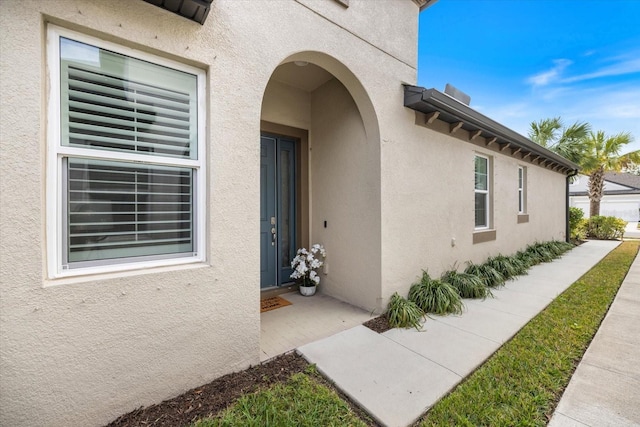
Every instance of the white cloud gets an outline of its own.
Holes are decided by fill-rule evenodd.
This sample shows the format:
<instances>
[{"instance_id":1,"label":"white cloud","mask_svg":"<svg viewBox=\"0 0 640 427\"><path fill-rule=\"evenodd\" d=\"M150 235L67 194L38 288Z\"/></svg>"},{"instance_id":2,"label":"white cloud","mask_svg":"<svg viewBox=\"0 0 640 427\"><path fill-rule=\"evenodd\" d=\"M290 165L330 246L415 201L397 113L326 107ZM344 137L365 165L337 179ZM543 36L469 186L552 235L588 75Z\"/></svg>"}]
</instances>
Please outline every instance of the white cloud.
<instances>
[{"instance_id":1,"label":"white cloud","mask_svg":"<svg viewBox=\"0 0 640 427\"><path fill-rule=\"evenodd\" d=\"M534 92L526 95L514 102L490 105L487 101L483 101L483 114L525 136L529 133L530 122L560 115L565 123L570 124L576 121L586 121L592 125L593 130L603 130L607 134L611 135L623 132L630 132L634 138L634 142L627 147L626 152L640 149L640 105L637 101L640 97L640 86L636 83L629 83L604 86L590 89L564 88L562 95L552 100L548 99L545 93ZM506 96L502 99L508 99L512 96Z\"/></svg>"},{"instance_id":2,"label":"white cloud","mask_svg":"<svg viewBox=\"0 0 640 427\"><path fill-rule=\"evenodd\" d=\"M572 61L565 59L557 59L553 61L555 66L548 70L534 75L529 77L526 81L530 84L534 86L545 86L560 80L560 76L567 67L572 64Z\"/></svg>"},{"instance_id":3,"label":"white cloud","mask_svg":"<svg viewBox=\"0 0 640 427\"><path fill-rule=\"evenodd\" d=\"M631 59L623 60L619 62L599 69L593 72L579 75L563 79L561 83L570 83L594 79L602 77L617 76L636 73L640 73L640 58L633 58Z\"/></svg>"}]
</instances>

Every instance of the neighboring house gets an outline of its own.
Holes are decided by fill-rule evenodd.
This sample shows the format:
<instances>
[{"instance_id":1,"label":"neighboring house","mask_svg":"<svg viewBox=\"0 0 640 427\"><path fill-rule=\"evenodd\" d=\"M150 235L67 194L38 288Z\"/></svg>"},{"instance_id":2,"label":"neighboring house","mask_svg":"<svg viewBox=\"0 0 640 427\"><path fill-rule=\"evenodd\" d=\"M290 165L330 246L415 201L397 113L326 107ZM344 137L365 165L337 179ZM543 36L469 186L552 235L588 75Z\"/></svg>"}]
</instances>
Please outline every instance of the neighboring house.
<instances>
[{"instance_id":1,"label":"neighboring house","mask_svg":"<svg viewBox=\"0 0 640 427\"><path fill-rule=\"evenodd\" d=\"M449 267L514 252L533 242L566 238L567 177L578 167L439 91L416 87L417 15L430 1L310 0L239 1L235 0L60 0L0 2L1 145L0 425L90 426L104 424L120 414L165 399L220 376L260 362L260 292L288 284L289 263L298 247L321 242L328 251L321 292L371 311L381 312L394 291L404 295L424 268L436 276Z\"/></svg>"},{"instance_id":2,"label":"neighboring house","mask_svg":"<svg viewBox=\"0 0 640 427\"><path fill-rule=\"evenodd\" d=\"M614 216L629 222L638 222L640 219L640 176L629 173L606 172L604 178L604 194L600 206L600 215L607 216ZM590 203L588 195L588 181L589 177L584 175L578 175L576 180L570 184L570 206L581 208L584 212L586 218L590 217Z\"/></svg>"}]
</instances>

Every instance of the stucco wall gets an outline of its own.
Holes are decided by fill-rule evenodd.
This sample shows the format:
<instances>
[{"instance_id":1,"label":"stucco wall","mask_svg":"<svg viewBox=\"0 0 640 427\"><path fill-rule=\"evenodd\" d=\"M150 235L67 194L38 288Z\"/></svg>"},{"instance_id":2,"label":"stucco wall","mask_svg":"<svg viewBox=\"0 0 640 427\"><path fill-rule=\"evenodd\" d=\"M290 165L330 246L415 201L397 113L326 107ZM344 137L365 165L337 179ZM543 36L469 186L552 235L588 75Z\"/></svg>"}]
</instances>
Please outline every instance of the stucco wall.
<instances>
[{"instance_id":1,"label":"stucco wall","mask_svg":"<svg viewBox=\"0 0 640 427\"><path fill-rule=\"evenodd\" d=\"M338 4L306 6L289 0L250 2L219 0L214 3L204 27L142 1L53 0L38 2L7 0L0 2L1 104L2 178L0 182L1 245L0 288L0 425L90 426L103 424L124 412L168 398L229 372L241 369L259 361L259 193L258 182L261 100L273 70L287 58L300 57L326 68L346 86L359 110L369 142L382 135L402 134L407 124L388 120L383 114L401 106L400 82L415 82L415 71L410 60L404 61L372 45L380 29L359 24L358 34L317 13L319 8L342 7ZM45 188L47 99L46 28L47 22L201 68L207 72L207 260L203 264L56 280L47 278ZM390 48L414 55L417 8L411 1L383 9L377 1L370 13L385 13L385 38ZM380 253L379 244L357 255L365 260L368 253ZM361 198L354 211L371 207L368 199ZM304 117L298 116L286 124L303 127ZM354 128L344 130L351 136L363 133ZM380 230L370 230L374 242ZM353 1L355 10L366 2ZM412 25L391 26L394 21Z\"/></svg>"},{"instance_id":2,"label":"stucco wall","mask_svg":"<svg viewBox=\"0 0 640 427\"><path fill-rule=\"evenodd\" d=\"M367 139L362 120L354 102L342 84L333 79L312 93L312 118L310 154L311 188L311 243L319 242L324 244L328 254L326 265L329 274L321 274L322 291L358 306L371 310L375 307L380 290L380 195L379 142Z\"/></svg>"},{"instance_id":3,"label":"stucco wall","mask_svg":"<svg viewBox=\"0 0 640 427\"><path fill-rule=\"evenodd\" d=\"M416 68L417 58L417 7L412 1L398 0L373 1L369 0L348 0L348 7L344 7L337 0L294 0L337 24L372 46L376 49L394 57L412 67Z\"/></svg>"},{"instance_id":4,"label":"stucco wall","mask_svg":"<svg viewBox=\"0 0 640 427\"><path fill-rule=\"evenodd\" d=\"M393 144L382 143L382 199L383 297L385 301L396 291L406 297L410 286L421 274L422 269L428 270L432 277L437 277L444 271L455 265L463 269L467 261L482 262L488 257L500 253L509 255L537 240L564 239L565 225L565 176L520 159L508 156L496 149L488 149L482 144L470 144L467 131L458 130L455 137L448 134L449 125L436 121L436 127L444 133L415 124L404 139L396 139ZM491 228L496 230L496 240L473 244L474 222L474 153L484 154L492 159L492 182L493 220ZM518 165L527 167L527 210L530 222L518 223ZM405 121L415 120L413 111L407 109ZM423 123L423 117L417 117L419 122Z\"/></svg>"},{"instance_id":5,"label":"stucco wall","mask_svg":"<svg viewBox=\"0 0 640 427\"><path fill-rule=\"evenodd\" d=\"M245 161L255 155L257 144L241 143L257 137L257 130L237 127L232 114L210 107L208 142L209 174L207 260L206 264L49 281L46 270L45 227L46 74L45 53L45 20L46 20L209 69L209 106L227 105L230 109L244 110L247 120L259 121L259 106L246 109L231 89L252 73L238 72L236 84L218 85L224 76L215 64L214 56L228 57L232 49L217 41L218 49L213 51L202 38L203 28L142 2L19 2L2 2L2 120L1 241L1 376L0 425L89 426L103 424L123 412L159 401L231 371L242 369L258 361L259 341L258 285L259 279L257 268L246 268L245 259L259 259L254 233L258 230L245 225L257 221L257 212L245 209L258 199L258 188L248 185L232 199L228 190L257 172L258 164ZM255 99L262 95L257 87Z\"/></svg>"},{"instance_id":6,"label":"stucco wall","mask_svg":"<svg viewBox=\"0 0 640 427\"><path fill-rule=\"evenodd\" d=\"M262 104L261 119L270 122L308 130L310 126L311 97L309 92L281 83L277 81L271 80L268 85L265 91Z\"/></svg>"}]
</instances>

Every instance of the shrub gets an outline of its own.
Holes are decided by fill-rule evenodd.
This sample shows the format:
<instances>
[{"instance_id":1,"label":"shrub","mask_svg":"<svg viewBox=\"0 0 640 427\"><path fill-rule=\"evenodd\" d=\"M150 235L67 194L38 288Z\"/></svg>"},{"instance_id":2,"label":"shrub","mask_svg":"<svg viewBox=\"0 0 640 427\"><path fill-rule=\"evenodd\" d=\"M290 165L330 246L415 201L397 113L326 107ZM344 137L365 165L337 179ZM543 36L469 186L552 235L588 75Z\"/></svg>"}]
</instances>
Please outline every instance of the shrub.
<instances>
[{"instance_id":1,"label":"shrub","mask_svg":"<svg viewBox=\"0 0 640 427\"><path fill-rule=\"evenodd\" d=\"M555 259L556 255L552 252L542 243L534 243L536 244L529 245L526 250L531 256L537 259L538 263L545 262L549 262Z\"/></svg>"},{"instance_id":2,"label":"shrub","mask_svg":"<svg viewBox=\"0 0 640 427\"><path fill-rule=\"evenodd\" d=\"M554 240L555 241L546 242L545 244L548 249L553 252L556 256L560 256L564 254L566 252L574 247L574 245L570 243L564 241L560 241Z\"/></svg>"},{"instance_id":3,"label":"shrub","mask_svg":"<svg viewBox=\"0 0 640 427\"><path fill-rule=\"evenodd\" d=\"M522 264L526 266L527 269L531 267L540 263L541 261L538 257L533 255L529 252L525 250L521 250L523 251L519 251L513 256L520 260Z\"/></svg>"},{"instance_id":4,"label":"shrub","mask_svg":"<svg viewBox=\"0 0 640 427\"><path fill-rule=\"evenodd\" d=\"M569 223L570 235L573 239L573 235L577 233L581 223L582 225L583 223L584 212L582 209L575 207L569 207Z\"/></svg>"},{"instance_id":5,"label":"shrub","mask_svg":"<svg viewBox=\"0 0 640 427\"><path fill-rule=\"evenodd\" d=\"M594 216L589 218L588 223L588 236L596 239L605 240L609 240L622 238L627 223L619 218L608 216Z\"/></svg>"},{"instance_id":6,"label":"shrub","mask_svg":"<svg viewBox=\"0 0 640 427\"><path fill-rule=\"evenodd\" d=\"M390 326L396 328L401 327L405 328L414 327L419 330L421 322L425 314L423 310L414 303L402 297L397 292L392 295L388 305L386 314Z\"/></svg>"},{"instance_id":7,"label":"shrub","mask_svg":"<svg viewBox=\"0 0 640 427\"><path fill-rule=\"evenodd\" d=\"M484 285L493 288L501 286L505 284L505 279L503 275L488 263L480 264L474 264L469 261L467 267L464 272L466 273L478 276L483 281Z\"/></svg>"},{"instance_id":8,"label":"shrub","mask_svg":"<svg viewBox=\"0 0 640 427\"><path fill-rule=\"evenodd\" d=\"M484 299L487 297L494 297L489 287L485 286L481 278L475 275L463 272L462 273L453 269L445 272L441 277L441 281L449 284L454 288L462 298L480 298Z\"/></svg>"},{"instance_id":9,"label":"shrub","mask_svg":"<svg viewBox=\"0 0 640 427\"><path fill-rule=\"evenodd\" d=\"M463 304L457 291L454 287L447 283L440 280L435 280L431 279L426 271L424 271L420 281L412 285L409 292L409 300L413 302L426 313L445 314L461 314L463 309Z\"/></svg>"},{"instance_id":10,"label":"shrub","mask_svg":"<svg viewBox=\"0 0 640 427\"><path fill-rule=\"evenodd\" d=\"M573 241L582 241L586 239L588 234L588 225L589 221L586 219L581 219L576 226L575 229L570 229L570 239Z\"/></svg>"},{"instance_id":11,"label":"shrub","mask_svg":"<svg viewBox=\"0 0 640 427\"><path fill-rule=\"evenodd\" d=\"M498 271L504 278L506 280L510 279L519 275L526 274L527 268L523 262L516 257L508 257L500 254L496 256L488 259L486 262L488 264Z\"/></svg>"}]
</instances>

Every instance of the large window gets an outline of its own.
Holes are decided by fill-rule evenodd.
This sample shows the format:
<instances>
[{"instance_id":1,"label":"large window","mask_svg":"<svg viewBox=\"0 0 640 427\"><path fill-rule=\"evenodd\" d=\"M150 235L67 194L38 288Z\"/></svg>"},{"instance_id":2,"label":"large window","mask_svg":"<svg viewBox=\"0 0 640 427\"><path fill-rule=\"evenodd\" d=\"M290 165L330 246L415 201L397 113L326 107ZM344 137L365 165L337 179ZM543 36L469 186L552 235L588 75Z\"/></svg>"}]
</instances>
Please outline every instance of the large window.
<instances>
[{"instance_id":1,"label":"large window","mask_svg":"<svg viewBox=\"0 0 640 427\"><path fill-rule=\"evenodd\" d=\"M161 264L190 262L203 259L204 166L203 135L203 114L204 72L196 69L54 27L48 30L48 63L50 71L48 194L49 270L52 277L88 271L101 271Z\"/></svg>"},{"instance_id":2,"label":"large window","mask_svg":"<svg viewBox=\"0 0 640 427\"><path fill-rule=\"evenodd\" d=\"M490 210L490 191L489 170L490 166L488 157L477 155L475 157L475 229L485 229L489 228Z\"/></svg>"}]
</instances>

